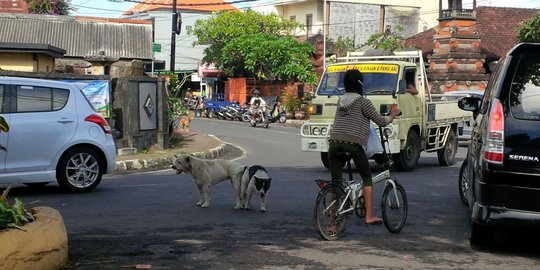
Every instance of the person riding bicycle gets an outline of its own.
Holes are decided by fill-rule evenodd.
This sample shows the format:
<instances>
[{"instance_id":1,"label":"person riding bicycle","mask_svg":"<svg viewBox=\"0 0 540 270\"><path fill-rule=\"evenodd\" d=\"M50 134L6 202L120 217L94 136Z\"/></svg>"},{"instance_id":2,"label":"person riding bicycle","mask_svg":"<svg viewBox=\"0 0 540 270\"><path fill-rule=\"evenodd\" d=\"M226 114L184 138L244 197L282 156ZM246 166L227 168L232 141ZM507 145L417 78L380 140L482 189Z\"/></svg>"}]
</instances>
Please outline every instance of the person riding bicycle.
<instances>
[{"instance_id":1,"label":"person riding bicycle","mask_svg":"<svg viewBox=\"0 0 540 270\"><path fill-rule=\"evenodd\" d=\"M259 90L255 89L253 93L254 96L252 98L250 102L250 108L252 116L252 122L256 121L259 110L264 113L265 111L266 113L266 104L265 100L261 97L260 98L260 94Z\"/></svg>"},{"instance_id":2,"label":"person riding bicycle","mask_svg":"<svg viewBox=\"0 0 540 270\"><path fill-rule=\"evenodd\" d=\"M362 179L364 188L364 194L366 214L365 224L372 225L378 225L382 223L382 219L374 215L372 211L372 198L373 190L372 177L369 165L368 158L365 153L365 148L367 145L370 128L370 120L380 126L385 126L392 122L395 117L400 114L400 110L393 107L389 116L383 116L378 113L371 101L363 96L363 76L360 71L355 69L346 71L344 78L344 85L346 93L342 95L339 99L337 108L332 128L330 133L328 159L329 157L329 167L333 181L338 181L342 179L342 170L345 161L340 160L337 156L337 152L350 152ZM335 228L329 228L328 231L333 229L335 233Z\"/></svg>"}]
</instances>

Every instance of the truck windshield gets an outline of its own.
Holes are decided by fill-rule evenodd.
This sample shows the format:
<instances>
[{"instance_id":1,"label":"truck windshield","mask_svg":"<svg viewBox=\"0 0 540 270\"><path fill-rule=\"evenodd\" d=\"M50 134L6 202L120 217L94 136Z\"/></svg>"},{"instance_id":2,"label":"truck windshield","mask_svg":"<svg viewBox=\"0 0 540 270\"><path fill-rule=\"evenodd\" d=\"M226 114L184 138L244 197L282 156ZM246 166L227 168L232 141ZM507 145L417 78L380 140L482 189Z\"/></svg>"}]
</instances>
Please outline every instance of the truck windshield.
<instances>
[{"instance_id":1,"label":"truck windshield","mask_svg":"<svg viewBox=\"0 0 540 270\"><path fill-rule=\"evenodd\" d=\"M364 95L391 95L396 91L399 71L399 66L392 64L358 64L352 65L349 64L345 65L337 65L329 66L322 79L316 94L329 96L334 95L341 95L345 93L343 78L346 71L350 69L358 69L362 72L364 80L363 83L363 91Z\"/></svg>"}]
</instances>

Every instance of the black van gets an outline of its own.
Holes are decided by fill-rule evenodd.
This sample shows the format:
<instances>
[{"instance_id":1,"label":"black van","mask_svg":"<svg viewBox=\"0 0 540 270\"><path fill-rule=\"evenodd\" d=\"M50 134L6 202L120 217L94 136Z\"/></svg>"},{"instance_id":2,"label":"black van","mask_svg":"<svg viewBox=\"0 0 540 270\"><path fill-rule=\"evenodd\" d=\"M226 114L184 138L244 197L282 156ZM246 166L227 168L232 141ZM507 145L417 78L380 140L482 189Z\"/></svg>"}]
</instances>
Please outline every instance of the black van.
<instances>
[{"instance_id":1,"label":"black van","mask_svg":"<svg viewBox=\"0 0 540 270\"><path fill-rule=\"evenodd\" d=\"M471 211L472 223L470 243L477 244L490 240L494 226L523 226L540 228L540 44L522 43L512 48L506 55L500 59L482 98L474 97L463 97L458 104L460 108L474 113L475 118L464 168L468 183L460 187L467 187L464 191L466 200Z\"/></svg>"}]
</instances>

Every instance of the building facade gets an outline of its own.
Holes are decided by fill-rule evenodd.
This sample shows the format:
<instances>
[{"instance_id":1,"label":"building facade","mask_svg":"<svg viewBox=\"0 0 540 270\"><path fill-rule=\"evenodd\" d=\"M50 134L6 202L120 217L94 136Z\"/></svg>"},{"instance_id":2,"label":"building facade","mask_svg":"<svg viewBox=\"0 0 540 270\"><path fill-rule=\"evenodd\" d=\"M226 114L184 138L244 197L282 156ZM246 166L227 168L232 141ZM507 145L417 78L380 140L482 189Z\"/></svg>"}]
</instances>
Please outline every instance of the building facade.
<instances>
[{"instance_id":1,"label":"building facade","mask_svg":"<svg viewBox=\"0 0 540 270\"><path fill-rule=\"evenodd\" d=\"M403 27L402 36L408 37L433 27L437 25L439 5L438 1L421 0L413 2L394 0L342 0L338 1L330 0L277 0L274 9L281 17L299 22L305 25L305 29L299 29L295 36L304 36L308 38L314 35L326 33L329 38L335 40L339 37L347 37L354 41L356 46L360 46L365 43L371 35L377 32L383 32L387 26L399 25Z\"/></svg>"}]
</instances>

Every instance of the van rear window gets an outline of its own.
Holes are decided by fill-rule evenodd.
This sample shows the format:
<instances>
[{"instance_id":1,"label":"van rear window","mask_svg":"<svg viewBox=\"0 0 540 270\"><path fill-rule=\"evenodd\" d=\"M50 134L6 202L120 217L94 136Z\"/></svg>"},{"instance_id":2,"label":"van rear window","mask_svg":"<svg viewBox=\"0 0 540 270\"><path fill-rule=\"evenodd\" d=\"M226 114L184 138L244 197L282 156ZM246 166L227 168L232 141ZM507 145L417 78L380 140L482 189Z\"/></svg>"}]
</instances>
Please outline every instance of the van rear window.
<instances>
[{"instance_id":1,"label":"van rear window","mask_svg":"<svg viewBox=\"0 0 540 270\"><path fill-rule=\"evenodd\" d=\"M540 56L523 55L520 60L514 77L512 82L510 95L509 99L511 107L511 112L514 117L518 119L529 120L540 120Z\"/></svg>"}]
</instances>

